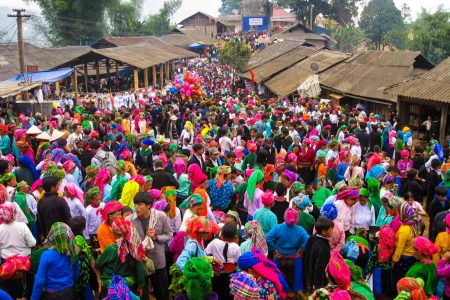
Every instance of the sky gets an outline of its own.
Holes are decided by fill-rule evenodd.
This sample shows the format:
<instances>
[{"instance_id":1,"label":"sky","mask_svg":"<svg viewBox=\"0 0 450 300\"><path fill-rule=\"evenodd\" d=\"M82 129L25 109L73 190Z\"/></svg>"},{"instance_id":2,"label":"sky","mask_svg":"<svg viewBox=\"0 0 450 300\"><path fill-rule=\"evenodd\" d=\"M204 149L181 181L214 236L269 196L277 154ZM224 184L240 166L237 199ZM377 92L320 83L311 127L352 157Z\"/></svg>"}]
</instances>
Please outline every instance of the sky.
<instances>
[{"instance_id":1,"label":"sky","mask_svg":"<svg viewBox=\"0 0 450 300\"><path fill-rule=\"evenodd\" d=\"M221 0L183 0L183 3L181 7L173 17L172 22L178 22L196 12L201 11L209 14L213 16L218 16L218 10L221 4ZM450 10L450 0L393 0L399 9L405 3L410 5L413 19L420 13L422 8L424 8L429 11L434 12L441 4L445 9ZM24 8L33 13L39 13L40 10L38 5L32 1L16 0L0 0L0 6L4 6L12 8ZM144 0L144 5L143 14L146 15L157 12L166 0Z\"/></svg>"}]
</instances>

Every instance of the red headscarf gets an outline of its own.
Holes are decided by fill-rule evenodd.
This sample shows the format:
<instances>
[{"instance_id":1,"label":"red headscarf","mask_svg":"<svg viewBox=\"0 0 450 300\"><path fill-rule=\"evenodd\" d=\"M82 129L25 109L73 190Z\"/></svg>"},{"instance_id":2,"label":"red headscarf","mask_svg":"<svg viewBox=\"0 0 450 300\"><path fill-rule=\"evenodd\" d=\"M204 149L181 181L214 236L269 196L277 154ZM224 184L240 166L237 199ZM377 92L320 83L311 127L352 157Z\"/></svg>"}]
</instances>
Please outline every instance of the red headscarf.
<instances>
[{"instance_id":1,"label":"red headscarf","mask_svg":"<svg viewBox=\"0 0 450 300\"><path fill-rule=\"evenodd\" d=\"M129 254L138 261L144 260L146 256L146 252L142 244L142 242L136 230L132 225L130 221L120 218L113 222L111 227L114 233L120 237L116 241L118 248L118 255L121 262L125 263L127 255Z\"/></svg>"}]
</instances>

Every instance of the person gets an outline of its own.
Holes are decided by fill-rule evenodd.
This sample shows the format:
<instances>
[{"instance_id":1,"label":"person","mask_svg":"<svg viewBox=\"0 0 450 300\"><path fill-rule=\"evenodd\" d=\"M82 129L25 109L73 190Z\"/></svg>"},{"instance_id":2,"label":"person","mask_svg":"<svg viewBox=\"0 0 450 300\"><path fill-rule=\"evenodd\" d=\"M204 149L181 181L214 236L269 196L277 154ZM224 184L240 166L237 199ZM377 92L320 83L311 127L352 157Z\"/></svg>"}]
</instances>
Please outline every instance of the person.
<instances>
[{"instance_id":1,"label":"person","mask_svg":"<svg viewBox=\"0 0 450 300\"><path fill-rule=\"evenodd\" d=\"M91 165L94 165L100 168L101 170L107 168L111 168L115 165L116 159L113 153L109 151L107 152L103 150L100 146L100 142L96 140L91 140L90 143L90 148L95 152L95 156L91 159Z\"/></svg>"},{"instance_id":2,"label":"person","mask_svg":"<svg viewBox=\"0 0 450 300\"><path fill-rule=\"evenodd\" d=\"M448 299L450 296L450 281L449 283L450 277L450 269L449 265L450 259L450 252L446 252L446 253L438 262L436 266L437 270L437 274L439 278L439 280L444 280L444 299Z\"/></svg>"},{"instance_id":3,"label":"person","mask_svg":"<svg viewBox=\"0 0 450 300\"><path fill-rule=\"evenodd\" d=\"M443 258L447 252L448 251L450 251L450 214L445 215L445 220L446 230L444 231L439 233L437 236L434 245L439 249L439 253L436 253L433 257L433 261L436 265L437 264L439 260Z\"/></svg>"},{"instance_id":4,"label":"person","mask_svg":"<svg viewBox=\"0 0 450 300\"><path fill-rule=\"evenodd\" d=\"M439 176L438 172L441 165L441 163L438 159L434 159L431 163L431 169L428 173L427 171L426 180L426 184L425 189L426 187L427 207L427 211L429 211L429 206L432 202L434 200L435 192L436 187L440 184L441 180L441 176Z\"/></svg>"},{"instance_id":5,"label":"person","mask_svg":"<svg viewBox=\"0 0 450 300\"><path fill-rule=\"evenodd\" d=\"M334 224L332 220L320 216L315 223L316 234L312 235L308 241L308 243L304 252L303 265L304 275L305 292L310 295L313 291L326 286L327 285L326 274L326 265L330 258L331 249L330 246L329 239L332 235Z\"/></svg>"},{"instance_id":6,"label":"person","mask_svg":"<svg viewBox=\"0 0 450 300\"><path fill-rule=\"evenodd\" d=\"M351 273L351 287L353 291L357 292L365 297L365 299L370 300L375 300L374 294L373 293L370 287L365 281L363 277L363 268L355 264L352 260L346 259L345 260L345 261L349 268Z\"/></svg>"},{"instance_id":7,"label":"person","mask_svg":"<svg viewBox=\"0 0 450 300\"><path fill-rule=\"evenodd\" d=\"M149 276L154 288L155 298L165 300L169 298L168 291L169 286L166 268L165 249L165 245L173 236L170 226L170 222L168 216L163 212L155 210L152 206L155 201L149 192L138 192L135 196L133 201L134 203L135 213L127 217L127 218L136 229L139 237L143 242L147 236L148 237L153 240L154 248L147 251L147 257L153 261L155 268L155 273ZM144 291L148 290L148 280L145 280ZM144 299L148 299L146 293Z\"/></svg>"},{"instance_id":8,"label":"person","mask_svg":"<svg viewBox=\"0 0 450 300\"><path fill-rule=\"evenodd\" d=\"M174 166L173 165L174 171L175 171L174 176L179 184L179 188L176 190L177 204L178 205L180 205L183 200L187 198L190 194L191 190L191 184L188 178L186 165L186 163L184 159L180 157L179 157L175 159Z\"/></svg>"},{"instance_id":9,"label":"person","mask_svg":"<svg viewBox=\"0 0 450 300\"><path fill-rule=\"evenodd\" d=\"M101 273L101 280L102 284L100 297L104 298L111 281L114 274L124 277L131 290L136 293L139 297L143 297L143 288L145 284L144 270L144 266L143 262L146 258L145 250L141 240L130 221L118 217L111 225L112 230L116 239L115 243L107 246L102 254L96 259L96 265Z\"/></svg>"},{"instance_id":10,"label":"person","mask_svg":"<svg viewBox=\"0 0 450 300\"><path fill-rule=\"evenodd\" d=\"M193 257L187 261L183 272L184 278L184 286L187 294L180 295L175 297L175 300L218 300L219 298L217 293L212 289L212 285L211 278L213 275L211 264L206 258L202 257Z\"/></svg>"},{"instance_id":11,"label":"person","mask_svg":"<svg viewBox=\"0 0 450 300\"><path fill-rule=\"evenodd\" d=\"M69 226L62 222L56 222L51 226L46 239L46 245L50 248L43 252L40 258L37 272L35 275L31 300L37 300L43 299L47 300L60 299L75 300L76 298L74 287L79 278L79 266L78 255L80 251L73 234Z\"/></svg>"},{"instance_id":12,"label":"person","mask_svg":"<svg viewBox=\"0 0 450 300\"><path fill-rule=\"evenodd\" d=\"M238 272L231 275L231 280L230 284L231 294L236 300L260 300L260 292L259 294L260 289L258 284L257 284L256 280L251 274L243 272Z\"/></svg>"},{"instance_id":13,"label":"person","mask_svg":"<svg viewBox=\"0 0 450 300\"><path fill-rule=\"evenodd\" d=\"M268 254L268 245L260 224L257 221L253 220L248 222L244 226L244 231L247 238L244 242L240 244L242 254L250 251L254 248L258 249L266 255Z\"/></svg>"},{"instance_id":14,"label":"person","mask_svg":"<svg viewBox=\"0 0 450 300\"><path fill-rule=\"evenodd\" d=\"M303 254L309 239L309 235L303 227L297 225L298 221L298 212L292 208L288 208L285 213L285 223L276 225L267 235L266 238L269 249L270 250L274 251L274 261L277 265L277 266L286 277L290 290L287 296L292 297L297 293L304 291L303 282Z\"/></svg>"},{"instance_id":15,"label":"person","mask_svg":"<svg viewBox=\"0 0 450 300\"><path fill-rule=\"evenodd\" d=\"M275 187L275 191L273 207L271 208L272 212L274 212L277 218L277 223L279 224L283 222L284 220L284 213L289 206L289 203L286 198L287 189L285 185L283 183L279 182L278 182Z\"/></svg>"},{"instance_id":16,"label":"person","mask_svg":"<svg viewBox=\"0 0 450 300\"><path fill-rule=\"evenodd\" d=\"M205 257L210 263L214 262L220 267L222 267L222 262L218 258L211 256L207 256L205 252L205 248L204 241L210 238L210 236L219 233L219 227L216 223L209 220L205 216L201 216L192 219L188 222L187 226L187 230L189 237L185 244L184 248L176 261L176 264L183 273L187 262L194 257Z\"/></svg>"},{"instance_id":17,"label":"person","mask_svg":"<svg viewBox=\"0 0 450 300\"><path fill-rule=\"evenodd\" d=\"M334 227L333 225L333 230L330 238L329 239L330 247L331 251L335 250L339 251L343 248L345 241L345 232L342 224L336 220L338 214L338 210L334 203L326 203L321 209L321 216L330 220L333 221Z\"/></svg>"},{"instance_id":18,"label":"person","mask_svg":"<svg viewBox=\"0 0 450 300\"><path fill-rule=\"evenodd\" d=\"M313 210L313 205L310 200L308 196L303 194L299 194L291 200L292 206L293 209L297 211L299 215L299 219L298 224L300 226L306 230L308 234L312 234L314 226L315 219L314 218L309 212Z\"/></svg>"},{"instance_id":19,"label":"person","mask_svg":"<svg viewBox=\"0 0 450 300\"><path fill-rule=\"evenodd\" d=\"M71 217L70 209L66 202L63 198L59 197L57 193L59 189L60 182L58 180L55 176L50 175L43 178L42 185L45 192L44 197L38 202L37 209L37 215L39 227L39 232L41 237L45 237L49 234L50 229L55 222L67 223Z\"/></svg>"},{"instance_id":20,"label":"person","mask_svg":"<svg viewBox=\"0 0 450 300\"><path fill-rule=\"evenodd\" d=\"M39 179L39 175L33 162L27 155L20 155L18 158L18 166L19 167L14 170L14 174L16 177L17 182L24 181L30 186L38 179Z\"/></svg>"},{"instance_id":21,"label":"person","mask_svg":"<svg viewBox=\"0 0 450 300\"><path fill-rule=\"evenodd\" d=\"M370 192L366 188L362 188L359 192L359 201L352 207L353 215L352 227L351 232L355 233L357 229L363 228L364 230L368 231L370 227L375 225L375 210L373 205L369 201Z\"/></svg>"},{"instance_id":22,"label":"person","mask_svg":"<svg viewBox=\"0 0 450 300\"><path fill-rule=\"evenodd\" d=\"M199 169L204 169L205 162L203 158L204 151L204 147L202 144L196 143L193 146L193 154L189 160L188 162L188 166L193 165L191 164L196 164L201 168Z\"/></svg>"},{"instance_id":23,"label":"person","mask_svg":"<svg viewBox=\"0 0 450 300\"><path fill-rule=\"evenodd\" d=\"M261 197L261 201L264 207L259 209L255 211L254 216L254 220L258 222L261 226L265 235L267 235L270 230L274 228L277 224L277 218L275 214L270 210L273 206L274 202L274 197L272 191L265 191Z\"/></svg>"},{"instance_id":24,"label":"person","mask_svg":"<svg viewBox=\"0 0 450 300\"><path fill-rule=\"evenodd\" d=\"M336 220L342 224L347 237L350 233L351 228L352 229L354 225L353 220L354 222L354 213L353 206L358 202L359 194L358 190L352 189L347 189L338 193L336 197L335 205L338 211L338 214Z\"/></svg>"},{"instance_id":25,"label":"person","mask_svg":"<svg viewBox=\"0 0 450 300\"><path fill-rule=\"evenodd\" d=\"M419 299L417 300L423 299L427 299L427 296L424 290L423 291L424 281L418 277L418 279L409 277L404 277L399 280L396 285L397 286L398 296L393 300L400 300L405 299L412 300Z\"/></svg>"},{"instance_id":26,"label":"person","mask_svg":"<svg viewBox=\"0 0 450 300\"><path fill-rule=\"evenodd\" d=\"M417 236L418 230L418 223L414 209L407 203L404 202L397 208L398 218L400 225L396 233L395 250L392 257L393 264L393 280L396 282L405 276L406 273L415 262L413 240Z\"/></svg>"},{"instance_id":27,"label":"person","mask_svg":"<svg viewBox=\"0 0 450 300\"><path fill-rule=\"evenodd\" d=\"M175 186L178 190L179 186L179 183L171 173L164 171L164 164L162 160L156 160L155 162L154 160L154 165L155 171L150 174L150 175L153 179L153 186L151 186L155 189L162 189L163 187L170 186Z\"/></svg>"},{"instance_id":28,"label":"person","mask_svg":"<svg viewBox=\"0 0 450 300\"><path fill-rule=\"evenodd\" d=\"M217 173L215 179L208 180L208 185L209 195L211 200L211 204L215 210L220 210L226 212L228 209L231 202L231 198L233 193L233 184L228 181L228 177L231 172L231 166L220 166L215 168Z\"/></svg>"},{"instance_id":29,"label":"person","mask_svg":"<svg viewBox=\"0 0 450 300\"><path fill-rule=\"evenodd\" d=\"M36 241L26 223L15 221L15 214L16 206L12 203L5 203L0 205L0 240L1 258L4 263L15 256L28 257L31 253L31 249L36 245ZM3 278L0 282L0 288L4 290L11 295L14 299L31 296L22 287L32 283L32 278L29 273L24 273L20 279L20 275L10 279Z\"/></svg>"},{"instance_id":30,"label":"person","mask_svg":"<svg viewBox=\"0 0 450 300\"><path fill-rule=\"evenodd\" d=\"M429 216L431 221L430 223L430 227L433 226L434 219L436 215L440 212L448 210L450 207L450 203L447 198L447 188L446 188L442 186L438 186L435 190L436 197L435 198L431 203L429 206Z\"/></svg>"},{"instance_id":31,"label":"person","mask_svg":"<svg viewBox=\"0 0 450 300\"><path fill-rule=\"evenodd\" d=\"M214 275L212 282L213 289L218 295L219 293L221 299L228 299L232 300L230 292L230 274L236 270L238 258L241 254L241 249L237 243L238 239L237 234L237 226L233 223L225 223L221 230L220 237L212 240L205 249L206 256L212 256L218 258L222 264L221 268L214 267Z\"/></svg>"},{"instance_id":32,"label":"person","mask_svg":"<svg viewBox=\"0 0 450 300\"><path fill-rule=\"evenodd\" d=\"M265 255L260 250L252 249L252 251L244 253L238 258L238 265L239 269L248 273L254 277L260 289L259 293L260 293L259 297L266 300L271 299L286 298L289 287L281 272L274 263L267 259Z\"/></svg>"},{"instance_id":33,"label":"person","mask_svg":"<svg viewBox=\"0 0 450 300\"><path fill-rule=\"evenodd\" d=\"M244 205L248 210L248 217L251 221L256 210L263 207L261 200L261 197L264 192L261 190L264 178L264 173L259 170L255 170L251 175L248 180L247 188L245 193L244 200Z\"/></svg>"},{"instance_id":34,"label":"person","mask_svg":"<svg viewBox=\"0 0 450 300\"><path fill-rule=\"evenodd\" d=\"M100 252L103 253L107 246L115 243L116 239L112 230L112 223L117 219L121 217L123 206L119 201L110 201L103 206L98 208L98 212L95 213L100 216L100 222L95 231L96 237L98 241L99 247ZM92 234L90 231L90 237Z\"/></svg>"}]
</instances>

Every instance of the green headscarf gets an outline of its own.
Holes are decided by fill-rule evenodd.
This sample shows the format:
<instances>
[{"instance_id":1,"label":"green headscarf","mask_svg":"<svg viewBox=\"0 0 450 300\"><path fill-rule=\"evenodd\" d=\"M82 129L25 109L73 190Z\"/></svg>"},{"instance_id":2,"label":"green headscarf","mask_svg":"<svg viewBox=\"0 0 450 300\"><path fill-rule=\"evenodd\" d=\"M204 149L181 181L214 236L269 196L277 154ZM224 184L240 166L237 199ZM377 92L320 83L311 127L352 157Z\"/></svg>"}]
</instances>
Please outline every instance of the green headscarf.
<instances>
[{"instance_id":1,"label":"green headscarf","mask_svg":"<svg viewBox=\"0 0 450 300\"><path fill-rule=\"evenodd\" d=\"M368 188L367 189L370 194L369 197L369 203L374 206L374 209L377 216L382 205L381 201L380 190L380 184L375 178L371 177L368 178L367 184Z\"/></svg>"},{"instance_id":2,"label":"green headscarf","mask_svg":"<svg viewBox=\"0 0 450 300\"><path fill-rule=\"evenodd\" d=\"M100 187L94 187L85 193L85 204L88 205L90 204L92 200L95 195L101 192L99 188Z\"/></svg>"},{"instance_id":3,"label":"green headscarf","mask_svg":"<svg viewBox=\"0 0 450 300\"><path fill-rule=\"evenodd\" d=\"M198 194L193 194L186 199L180 204L179 208L191 208L196 205L200 204L204 202L204 199Z\"/></svg>"},{"instance_id":4,"label":"green headscarf","mask_svg":"<svg viewBox=\"0 0 450 300\"><path fill-rule=\"evenodd\" d=\"M117 176L117 178L113 185L111 189L110 198L113 200L117 200L121 199L122 192L124 187L128 180L125 176Z\"/></svg>"},{"instance_id":5,"label":"green headscarf","mask_svg":"<svg viewBox=\"0 0 450 300\"><path fill-rule=\"evenodd\" d=\"M317 207L321 208L326 200L326 199L332 195L332 192L327 188L321 188L318 190L313 194L312 201Z\"/></svg>"},{"instance_id":6,"label":"green headscarf","mask_svg":"<svg viewBox=\"0 0 450 300\"><path fill-rule=\"evenodd\" d=\"M450 188L450 169L447 169L444 175L444 185L446 188Z\"/></svg>"},{"instance_id":7,"label":"green headscarf","mask_svg":"<svg viewBox=\"0 0 450 300\"><path fill-rule=\"evenodd\" d=\"M361 188L359 192L359 196L367 197L367 199L370 195L370 194L367 188Z\"/></svg>"},{"instance_id":8,"label":"green headscarf","mask_svg":"<svg viewBox=\"0 0 450 300\"><path fill-rule=\"evenodd\" d=\"M13 173L8 173L4 174L4 175L0 177L0 183L6 186L7 182L8 182L16 177L15 176Z\"/></svg>"},{"instance_id":9,"label":"green headscarf","mask_svg":"<svg viewBox=\"0 0 450 300\"><path fill-rule=\"evenodd\" d=\"M43 171L44 176L49 176L51 175L56 177L58 181L62 181L64 179L65 175L65 171L62 169L58 168L56 164L54 162L50 162L47 166L44 172Z\"/></svg>"},{"instance_id":10,"label":"green headscarf","mask_svg":"<svg viewBox=\"0 0 450 300\"><path fill-rule=\"evenodd\" d=\"M28 184L24 181L22 181L17 184L16 189L15 200L14 200L19 206L22 211L25 215L29 224L33 224L36 222L35 217L31 210L28 206L26 198L26 194L30 193L29 192L29 188Z\"/></svg>"},{"instance_id":11,"label":"green headscarf","mask_svg":"<svg viewBox=\"0 0 450 300\"><path fill-rule=\"evenodd\" d=\"M213 274L211 263L207 261L205 257L194 257L189 259L185 266L183 271L185 288L189 299L206 299L207 294L211 293L212 287L211 279Z\"/></svg>"},{"instance_id":12,"label":"green headscarf","mask_svg":"<svg viewBox=\"0 0 450 300\"><path fill-rule=\"evenodd\" d=\"M61 254L66 255L71 257L71 263L73 264L77 259L80 250L73 235L72 231L68 225L62 222L57 222L52 225L47 237L45 244L55 250Z\"/></svg>"},{"instance_id":13,"label":"green headscarf","mask_svg":"<svg viewBox=\"0 0 450 300\"><path fill-rule=\"evenodd\" d=\"M251 175L249 179L248 178L248 183L246 191L247 191L249 203L252 204L253 202L254 194L257 184L264 180L264 173L260 170L255 170Z\"/></svg>"},{"instance_id":14,"label":"green headscarf","mask_svg":"<svg viewBox=\"0 0 450 300\"><path fill-rule=\"evenodd\" d=\"M357 292L361 293L365 296L367 297L366 294L369 293L373 295L371 289L365 282L363 278L363 272L362 268L354 264L351 260L347 259L345 259L345 261L349 268L351 273L352 284L352 288ZM361 287L363 289L360 289L352 283L355 283Z\"/></svg>"}]
</instances>

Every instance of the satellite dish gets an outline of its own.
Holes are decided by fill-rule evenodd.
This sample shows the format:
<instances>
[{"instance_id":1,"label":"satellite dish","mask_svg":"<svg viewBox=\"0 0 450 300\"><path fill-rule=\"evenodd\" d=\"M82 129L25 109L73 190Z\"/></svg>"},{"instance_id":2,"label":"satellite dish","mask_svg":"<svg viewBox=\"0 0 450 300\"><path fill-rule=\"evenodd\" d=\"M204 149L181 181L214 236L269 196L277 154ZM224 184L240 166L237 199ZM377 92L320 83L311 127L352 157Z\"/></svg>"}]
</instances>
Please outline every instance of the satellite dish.
<instances>
[{"instance_id":1,"label":"satellite dish","mask_svg":"<svg viewBox=\"0 0 450 300\"><path fill-rule=\"evenodd\" d=\"M233 8L232 12L234 15L238 15L239 11L240 10L234 9Z\"/></svg>"},{"instance_id":2,"label":"satellite dish","mask_svg":"<svg viewBox=\"0 0 450 300\"><path fill-rule=\"evenodd\" d=\"M261 72L258 73L258 75L260 78L264 78L265 77L265 73L261 71Z\"/></svg>"},{"instance_id":3,"label":"satellite dish","mask_svg":"<svg viewBox=\"0 0 450 300\"><path fill-rule=\"evenodd\" d=\"M310 69L315 72L317 72L319 69L319 65L316 63L311 63L310 65Z\"/></svg>"}]
</instances>

